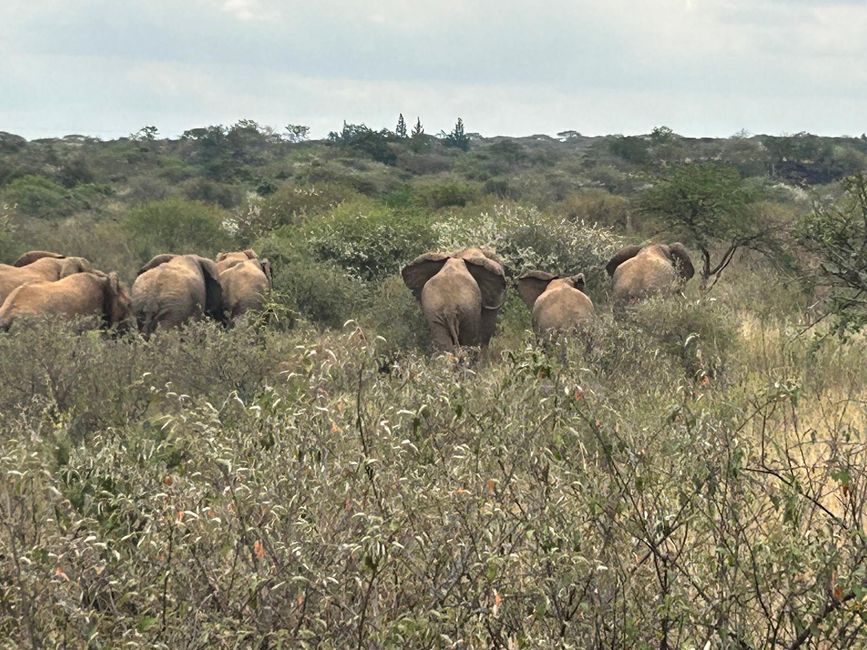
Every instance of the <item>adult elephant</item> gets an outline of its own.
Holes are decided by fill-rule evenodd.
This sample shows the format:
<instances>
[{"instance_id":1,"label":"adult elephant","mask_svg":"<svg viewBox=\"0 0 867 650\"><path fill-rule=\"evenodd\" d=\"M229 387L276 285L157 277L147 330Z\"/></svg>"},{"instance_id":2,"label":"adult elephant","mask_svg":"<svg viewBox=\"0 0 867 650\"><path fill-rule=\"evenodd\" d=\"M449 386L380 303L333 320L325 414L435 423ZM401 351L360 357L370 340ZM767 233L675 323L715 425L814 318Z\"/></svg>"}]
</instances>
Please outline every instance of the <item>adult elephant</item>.
<instances>
[{"instance_id":1,"label":"adult elephant","mask_svg":"<svg viewBox=\"0 0 867 650\"><path fill-rule=\"evenodd\" d=\"M176 327L192 319L208 316L221 322L225 320L221 286L216 265L214 261L195 255L162 254L154 257L139 270L132 287L132 304L139 330L147 336L153 333L157 328Z\"/></svg>"},{"instance_id":2,"label":"adult elephant","mask_svg":"<svg viewBox=\"0 0 867 650\"><path fill-rule=\"evenodd\" d=\"M14 289L0 307L0 329L7 331L14 322L24 317L55 316L66 318L93 316L93 325L99 324L107 328L125 324L132 315L131 301L126 289L119 281L116 273L105 274L99 271L88 271L74 274L55 281L34 281Z\"/></svg>"},{"instance_id":3,"label":"adult elephant","mask_svg":"<svg viewBox=\"0 0 867 650\"><path fill-rule=\"evenodd\" d=\"M662 295L679 291L682 287L694 274L694 269L687 250L680 242L668 244L655 244L644 246L628 246L616 253L606 265L606 271L613 281L613 297L617 303L630 303L652 295Z\"/></svg>"},{"instance_id":4,"label":"adult elephant","mask_svg":"<svg viewBox=\"0 0 867 650\"><path fill-rule=\"evenodd\" d=\"M61 254L45 251L30 251L18 258L12 265L0 264L0 304L16 288L29 282L40 281L55 281L74 274L93 270L89 261L81 257L68 257Z\"/></svg>"},{"instance_id":5,"label":"adult elephant","mask_svg":"<svg viewBox=\"0 0 867 650\"><path fill-rule=\"evenodd\" d=\"M452 254L440 253L428 253L421 255L402 269L401 274L406 285L420 302L429 326L432 341L437 350L453 351L460 346L487 346L494 332L497 315L505 300L506 292L506 281L502 265L495 259L478 248L466 248Z\"/></svg>"},{"instance_id":6,"label":"adult elephant","mask_svg":"<svg viewBox=\"0 0 867 650\"><path fill-rule=\"evenodd\" d=\"M227 317L233 320L250 310L262 310L265 299L272 286L271 264L267 259L260 259L252 249L243 251L219 254L216 259L222 291L222 298Z\"/></svg>"},{"instance_id":7,"label":"adult elephant","mask_svg":"<svg viewBox=\"0 0 867 650\"><path fill-rule=\"evenodd\" d=\"M585 279L583 273L571 276L561 276L542 271L530 271L519 278L518 283L519 294L532 313L533 330L538 334L542 335L550 332L571 330L593 319L594 315L594 307L590 298L584 293Z\"/></svg>"}]
</instances>

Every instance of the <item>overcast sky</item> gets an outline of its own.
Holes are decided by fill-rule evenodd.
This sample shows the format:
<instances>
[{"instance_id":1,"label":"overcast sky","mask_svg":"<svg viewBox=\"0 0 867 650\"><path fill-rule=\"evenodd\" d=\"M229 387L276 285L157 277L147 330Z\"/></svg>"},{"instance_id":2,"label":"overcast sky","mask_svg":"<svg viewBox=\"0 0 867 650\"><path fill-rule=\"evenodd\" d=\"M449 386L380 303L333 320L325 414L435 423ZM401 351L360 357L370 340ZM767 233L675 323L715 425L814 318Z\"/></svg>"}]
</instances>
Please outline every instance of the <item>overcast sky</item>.
<instances>
[{"instance_id":1,"label":"overcast sky","mask_svg":"<svg viewBox=\"0 0 867 650\"><path fill-rule=\"evenodd\" d=\"M867 0L431 0L0 0L0 129L31 138L79 133L112 139L153 124L165 135L176 135L189 128L250 118L267 125L306 124L318 138L346 121L393 129L400 111L409 122L420 116L428 134L450 129L459 115L469 130L487 135L525 135L574 129L585 134L645 133L662 124L684 135L728 136L739 130L775 134L803 131L831 135L858 135L867 130Z\"/></svg>"}]
</instances>

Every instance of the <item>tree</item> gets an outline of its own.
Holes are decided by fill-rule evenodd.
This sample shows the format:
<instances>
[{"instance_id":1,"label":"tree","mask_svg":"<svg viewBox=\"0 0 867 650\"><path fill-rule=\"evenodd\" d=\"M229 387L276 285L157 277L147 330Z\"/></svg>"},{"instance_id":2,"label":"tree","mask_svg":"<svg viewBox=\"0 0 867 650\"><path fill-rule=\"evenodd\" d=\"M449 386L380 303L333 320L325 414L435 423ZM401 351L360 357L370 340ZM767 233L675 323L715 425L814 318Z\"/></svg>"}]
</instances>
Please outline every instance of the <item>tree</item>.
<instances>
[{"instance_id":1,"label":"tree","mask_svg":"<svg viewBox=\"0 0 867 650\"><path fill-rule=\"evenodd\" d=\"M452 132L444 135L445 144L448 146L460 149L464 151L468 151L470 144L470 138L466 135L464 125L462 119L459 117Z\"/></svg>"},{"instance_id":2,"label":"tree","mask_svg":"<svg viewBox=\"0 0 867 650\"><path fill-rule=\"evenodd\" d=\"M344 121L341 132L330 132L328 138L332 142L344 148L387 165L394 165L397 159L396 155L389 146L389 142L395 137L386 129L375 131L363 124L349 124Z\"/></svg>"},{"instance_id":3,"label":"tree","mask_svg":"<svg viewBox=\"0 0 867 650\"><path fill-rule=\"evenodd\" d=\"M755 196L744 183L737 169L730 165L717 163L687 163L674 166L662 180L643 194L640 207L645 212L655 214L670 225L689 244L698 248L702 260L700 275L702 289L710 288L729 264L737 250L743 247L751 247L763 250L770 240L770 224L762 223L755 208ZM723 243L723 253L717 258L713 257L715 245Z\"/></svg>"},{"instance_id":4,"label":"tree","mask_svg":"<svg viewBox=\"0 0 867 650\"><path fill-rule=\"evenodd\" d=\"M289 124L284 127L287 134L284 139L291 143L300 143L306 141L309 136L310 127L302 125Z\"/></svg>"},{"instance_id":5,"label":"tree","mask_svg":"<svg viewBox=\"0 0 867 650\"><path fill-rule=\"evenodd\" d=\"M155 140L158 133L158 128L155 126L144 126L138 131L130 135L130 139L139 142L147 141L148 142L152 142Z\"/></svg>"},{"instance_id":6,"label":"tree","mask_svg":"<svg viewBox=\"0 0 867 650\"><path fill-rule=\"evenodd\" d=\"M422 124L419 117L417 117L417 121L415 125L412 130L411 135L412 138L417 138L423 136L425 132Z\"/></svg>"},{"instance_id":7,"label":"tree","mask_svg":"<svg viewBox=\"0 0 867 650\"><path fill-rule=\"evenodd\" d=\"M403 116L401 112L396 126L395 133L398 138L405 139L408 137L407 129L405 121Z\"/></svg>"},{"instance_id":8,"label":"tree","mask_svg":"<svg viewBox=\"0 0 867 650\"><path fill-rule=\"evenodd\" d=\"M835 331L843 336L859 331L867 325L867 174L862 172L842 180L844 195L835 205L815 205L813 211L801 220L798 229L798 236L801 243L818 258L818 274L821 284L830 288L830 312L836 316Z\"/></svg>"}]
</instances>

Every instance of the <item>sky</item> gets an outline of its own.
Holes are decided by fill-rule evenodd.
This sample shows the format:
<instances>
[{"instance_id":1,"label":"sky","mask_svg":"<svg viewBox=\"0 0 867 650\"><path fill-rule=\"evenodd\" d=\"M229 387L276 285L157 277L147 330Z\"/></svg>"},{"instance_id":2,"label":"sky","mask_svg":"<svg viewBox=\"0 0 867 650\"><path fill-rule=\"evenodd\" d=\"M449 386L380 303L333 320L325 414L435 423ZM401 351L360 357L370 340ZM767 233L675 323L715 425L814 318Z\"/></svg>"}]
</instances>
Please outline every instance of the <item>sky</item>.
<instances>
[{"instance_id":1,"label":"sky","mask_svg":"<svg viewBox=\"0 0 867 650\"><path fill-rule=\"evenodd\" d=\"M429 134L451 129L459 115L470 133L517 136L575 130L587 135L646 133L663 124L683 135L725 137L737 132L780 134L804 131L825 135L859 135L867 129L867 0L408 0L0 0L0 129L33 138L79 133L108 139L126 135L146 125L156 125L163 136L177 136L186 129L251 119L279 130L288 124L310 125L313 137L322 137L347 122L394 129L399 112L412 124L418 115Z\"/></svg>"}]
</instances>

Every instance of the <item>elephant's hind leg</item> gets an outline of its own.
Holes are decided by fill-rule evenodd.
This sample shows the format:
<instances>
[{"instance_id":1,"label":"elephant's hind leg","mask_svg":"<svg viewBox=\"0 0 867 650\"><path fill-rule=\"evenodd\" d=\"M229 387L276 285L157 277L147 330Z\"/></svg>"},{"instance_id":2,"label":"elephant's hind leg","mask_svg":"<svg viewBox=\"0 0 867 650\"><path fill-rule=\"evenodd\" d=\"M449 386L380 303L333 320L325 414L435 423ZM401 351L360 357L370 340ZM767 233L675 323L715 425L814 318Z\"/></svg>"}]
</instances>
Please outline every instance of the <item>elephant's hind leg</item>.
<instances>
[{"instance_id":1,"label":"elephant's hind leg","mask_svg":"<svg viewBox=\"0 0 867 650\"><path fill-rule=\"evenodd\" d=\"M460 345L459 334L457 324L453 319L445 318L434 318L429 322L431 340L434 347L439 350L451 352L455 352Z\"/></svg>"}]
</instances>

